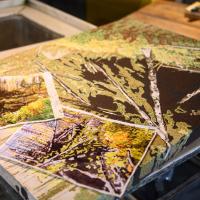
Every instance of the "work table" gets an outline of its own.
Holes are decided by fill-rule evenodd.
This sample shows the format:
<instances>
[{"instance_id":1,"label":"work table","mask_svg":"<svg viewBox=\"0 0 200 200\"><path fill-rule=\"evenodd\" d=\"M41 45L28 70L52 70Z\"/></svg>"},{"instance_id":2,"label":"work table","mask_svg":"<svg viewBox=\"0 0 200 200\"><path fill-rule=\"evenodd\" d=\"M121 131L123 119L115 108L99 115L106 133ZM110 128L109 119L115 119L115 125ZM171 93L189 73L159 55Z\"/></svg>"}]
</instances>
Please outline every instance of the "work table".
<instances>
[{"instance_id":1,"label":"work table","mask_svg":"<svg viewBox=\"0 0 200 200\"><path fill-rule=\"evenodd\" d=\"M21 165L17 165L10 161L4 160L0 160L0 175L25 199L29 199L33 200L37 199L42 200L63 200L64 198L77 200L101 199L110 200L116 198L107 195L103 195L93 191L76 186L61 179L58 179L38 171L29 168L25 168ZM191 38L200 40L200 21L188 22L188 19L184 17L184 13L185 5L167 1L160 1L156 3L149 5L130 15L129 20L137 20L146 24L150 24ZM166 170L169 166L169 164L174 162L177 164L182 162L186 159L190 159L191 155L196 155L200 150L196 141L188 146L188 150L178 154L171 160L167 163L163 163L159 168L161 170L155 169L148 177L136 180L133 187L130 186L127 195L134 190L155 178ZM36 48L42 44L36 44L20 48L0 53L0 58L5 58L16 53L23 52L25 49L27 52L26 56L33 56L33 54L30 50L30 48ZM10 133L5 131L0 137L1 144L9 137ZM77 34L79 30L72 28ZM182 144L181 148L185 145L184 140ZM102 29L105 30L106 26L103 26ZM44 45L49 43L45 41ZM92 34L96 31L94 30ZM109 50L107 46L107 50Z\"/></svg>"}]
</instances>

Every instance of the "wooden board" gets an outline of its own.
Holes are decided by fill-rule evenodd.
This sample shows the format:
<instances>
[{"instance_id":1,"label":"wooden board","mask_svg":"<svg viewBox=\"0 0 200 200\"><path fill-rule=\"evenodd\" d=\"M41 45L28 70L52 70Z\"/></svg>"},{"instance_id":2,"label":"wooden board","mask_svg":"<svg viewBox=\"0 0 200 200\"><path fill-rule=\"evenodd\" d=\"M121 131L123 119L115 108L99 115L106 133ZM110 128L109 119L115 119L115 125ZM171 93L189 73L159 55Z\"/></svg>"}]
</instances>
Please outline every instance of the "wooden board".
<instances>
[{"instance_id":1,"label":"wooden board","mask_svg":"<svg viewBox=\"0 0 200 200\"><path fill-rule=\"evenodd\" d=\"M139 20L159 27L171 31L199 40L200 40L200 20L193 21L189 21L189 20L185 15L185 9L187 5L169 1L158 1L143 8L133 14L134 18Z\"/></svg>"}]
</instances>

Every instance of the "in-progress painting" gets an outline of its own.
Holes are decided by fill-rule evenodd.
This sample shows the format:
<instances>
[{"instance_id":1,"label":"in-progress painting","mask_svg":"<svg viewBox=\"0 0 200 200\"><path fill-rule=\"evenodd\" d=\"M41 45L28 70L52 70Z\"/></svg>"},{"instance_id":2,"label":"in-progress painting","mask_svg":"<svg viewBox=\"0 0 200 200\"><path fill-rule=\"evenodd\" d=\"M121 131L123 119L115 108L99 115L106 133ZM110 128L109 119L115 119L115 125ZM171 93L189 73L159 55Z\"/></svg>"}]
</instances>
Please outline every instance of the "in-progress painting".
<instances>
[{"instance_id":1,"label":"in-progress painting","mask_svg":"<svg viewBox=\"0 0 200 200\"><path fill-rule=\"evenodd\" d=\"M2 155L61 177L74 183L116 196L122 195L132 174L134 185L139 180L160 167L171 157L183 148L191 139L199 137L193 134L199 129L200 113L200 42L136 21L131 15L121 20L94 30L76 35L71 38L64 38L46 43L38 47L10 57L0 60L0 76L8 76L30 74L42 72L50 72L54 79L56 89L63 106L91 113L90 116L79 113L65 112L65 119L26 125L17 131L11 129L8 137L4 137L0 134L1 138L7 138L14 133L13 137L1 148ZM41 174L30 169L24 174L24 170L19 170L21 175L12 171L10 165L5 164L5 168L25 186L38 199L56 199L61 194L66 196L71 195L72 199L105 199L99 194L94 198L87 191L80 188L81 192L78 197L72 183L70 187L61 185L58 193L57 179L48 177L41 181ZM24 184L26 175L38 181L37 185ZM123 126L121 122L131 124L133 126ZM134 171L142 159L137 171L137 177ZM154 129L158 135L153 140ZM41 197L41 187L45 188ZM3 129L3 135L8 130ZM148 148L148 144L152 145Z\"/></svg>"},{"instance_id":2,"label":"in-progress painting","mask_svg":"<svg viewBox=\"0 0 200 200\"><path fill-rule=\"evenodd\" d=\"M83 114L79 111L74 111L68 109L64 112L65 118L61 119L44 122L23 125L23 127L17 130L0 148L0 156L5 157L45 171L84 187L93 189L105 193L116 196L120 196L124 193L128 183L142 159L155 136L154 130L139 128L118 123L114 123L110 121L95 117L91 115Z\"/></svg>"},{"instance_id":3,"label":"in-progress painting","mask_svg":"<svg viewBox=\"0 0 200 200\"><path fill-rule=\"evenodd\" d=\"M4 76L0 77L0 129L12 125L20 123L43 120L51 119L58 116L56 115L62 114L59 108L59 100L54 95L55 91L50 73L43 73L33 75L25 76ZM54 101L51 101L51 96L54 96ZM50 95L48 91L52 91ZM47 87L51 87L48 90Z\"/></svg>"}]
</instances>

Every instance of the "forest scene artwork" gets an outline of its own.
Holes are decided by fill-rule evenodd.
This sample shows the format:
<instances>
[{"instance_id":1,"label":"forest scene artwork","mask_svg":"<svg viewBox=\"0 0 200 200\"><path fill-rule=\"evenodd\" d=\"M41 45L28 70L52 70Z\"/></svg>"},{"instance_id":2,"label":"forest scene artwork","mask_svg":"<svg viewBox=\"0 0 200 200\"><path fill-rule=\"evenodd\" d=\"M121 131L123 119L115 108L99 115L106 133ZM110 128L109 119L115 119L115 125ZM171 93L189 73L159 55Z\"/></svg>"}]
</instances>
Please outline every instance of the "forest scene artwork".
<instances>
[{"instance_id":1,"label":"forest scene artwork","mask_svg":"<svg viewBox=\"0 0 200 200\"><path fill-rule=\"evenodd\" d=\"M0 128L19 123L34 121L51 119L54 118L54 114L53 109L51 104L51 100L47 90L46 78L51 75L48 73L44 74L40 73L40 74L31 75L27 76L1 76L0 79Z\"/></svg>"},{"instance_id":2,"label":"forest scene artwork","mask_svg":"<svg viewBox=\"0 0 200 200\"><path fill-rule=\"evenodd\" d=\"M81 46L75 42L62 41L62 49L59 45L59 40L55 43L43 48L36 58L36 63L40 69L50 71L53 75L57 83L58 92L61 100L64 106L69 106L97 114L109 118L148 127L154 127L159 135L165 140L169 140L169 134L173 134L174 139L177 134L185 134L190 133L192 129L198 127L200 118L199 111L200 106L199 102L200 90L200 74L197 68L199 61L191 59L191 53L198 57L200 52L189 49L184 50L177 48L165 46L159 47L160 46L144 47L149 46L146 41L138 40L139 44L135 43L127 53L127 55L135 51L131 58L127 56L114 53L108 53L102 52L98 49L96 50L98 53L88 50L87 44ZM73 47L68 53L68 47L73 45L85 49L81 51ZM64 42L66 42L66 55L62 55ZM93 45L93 50L99 46L96 40L97 45ZM116 40L114 44L118 46L120 43ZM188 67L180 68L179 65L184 66ZM104 47L108 52L107 46ZM58 57L54 57L57 53Z\"/></svg>"},{"instance_id":3,"label":"forest scene artwork","mask_svg":"<svg viewBox=\"0 0 200 200\"><path fill-rule=\"evenodd\" d=\"M154 135L154 131L150 130L127 126L120 124L102 120L92 116L72 111L65 110L65 117L62 119L39 123L29 124L25 125L13 134L0 148L0 152L1 156L18 161L27 165L41 169L84 187L91 188L106 193L117 196L121 196L125 191L128 182L131 176L135 171L141 159Z\"/></svg>"}]
</instances>

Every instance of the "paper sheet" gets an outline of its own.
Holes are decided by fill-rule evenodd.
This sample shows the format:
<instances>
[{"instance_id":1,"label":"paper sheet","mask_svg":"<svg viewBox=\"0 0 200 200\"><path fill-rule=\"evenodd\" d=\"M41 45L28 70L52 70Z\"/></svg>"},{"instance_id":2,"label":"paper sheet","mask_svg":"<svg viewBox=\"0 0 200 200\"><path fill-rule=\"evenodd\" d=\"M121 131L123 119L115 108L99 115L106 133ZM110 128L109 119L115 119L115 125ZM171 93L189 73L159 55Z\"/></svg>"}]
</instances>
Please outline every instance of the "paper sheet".
<instances>
[{"instance_id":1,"label":"paper sheet","mask_svg":"<svg viewBox=\"0 0 200 200\"><path fill-rule=\"evenodd\" d=\"M24 123L31 122L35 122L43 120L50 120L50 119L63 117L63 113L54 85L52 77L50 73L46 72L47 73L40 73L31 75L23 76L1 76L0 79L0 129L19 124Z\"/></svg>"},{"instance_id":2,"label":"paper sheet","mask_svg":"<svg viewBox=\"0 0 200 200\"><path fill-rule=\"evenodd\" d=\"M74 183L74 184L115 196L122 196L125 191L130 179L134 173L149 147L155 136L154 130L127 126L107 120L106 121L96 117L65 109L65 116L63 119L25 125L14 133L0 148L0 156L25 164Z\"/></svg>"}]
</instances>

